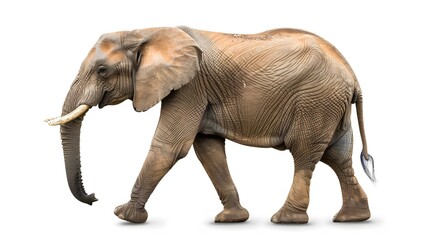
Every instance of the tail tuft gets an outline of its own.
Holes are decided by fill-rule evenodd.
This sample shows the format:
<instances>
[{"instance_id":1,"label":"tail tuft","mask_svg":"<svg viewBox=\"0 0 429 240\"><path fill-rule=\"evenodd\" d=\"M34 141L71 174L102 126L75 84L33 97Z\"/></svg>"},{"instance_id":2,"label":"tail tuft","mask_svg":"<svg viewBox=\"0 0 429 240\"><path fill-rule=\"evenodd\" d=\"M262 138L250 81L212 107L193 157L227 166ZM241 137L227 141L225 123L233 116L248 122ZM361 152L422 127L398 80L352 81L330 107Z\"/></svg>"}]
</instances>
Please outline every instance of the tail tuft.
<instances>
[{"instance_id":1,"label":"tail tuft","mask_svg":"<svg viewBox=\"0 0 429 240\"><path fill-rule=\"evenodd\" d=\"M368 159L366 159L363 152L362 152L360 157L362 166L366 174L370 179L372 182L376 182L374 166L374 161L371 155L367 154L368 155Z\"/></svg>"}]
</instances>

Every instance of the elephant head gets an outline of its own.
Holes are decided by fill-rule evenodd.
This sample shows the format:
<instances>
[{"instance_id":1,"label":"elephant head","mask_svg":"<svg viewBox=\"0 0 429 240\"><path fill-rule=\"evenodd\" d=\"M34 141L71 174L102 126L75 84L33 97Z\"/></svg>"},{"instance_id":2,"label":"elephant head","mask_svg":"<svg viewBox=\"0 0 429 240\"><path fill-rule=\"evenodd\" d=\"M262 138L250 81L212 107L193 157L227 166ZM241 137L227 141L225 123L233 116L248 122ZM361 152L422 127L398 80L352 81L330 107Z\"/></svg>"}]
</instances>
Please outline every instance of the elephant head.
<instances>
[{"instance_id":1,"label":"elephant head","mask_svg":"<svg viewBox=\"0 0 429 240\"><path fill-rule=\"evenodd\" d=\"M92 107L98 105L100 109L107 105L119 104L127 99L132 99L135 111L145 111L153 106L169 94L172 90L176 90L193 79L199 70L199 62L201 58L201 51L194 40L188 34L177 28L153 28L147 29L111 33L102 35L84 60L77 76L72 84L64 102L61 117L46 120L49 125L61 125L61 136L65 163L68 183L70 189L75 198L82 202L89 204L97 200L93 194L88 195L84 189L82 181L80 159L80 131L83 118L86 112Z\"/></svg>"}]
</instances>

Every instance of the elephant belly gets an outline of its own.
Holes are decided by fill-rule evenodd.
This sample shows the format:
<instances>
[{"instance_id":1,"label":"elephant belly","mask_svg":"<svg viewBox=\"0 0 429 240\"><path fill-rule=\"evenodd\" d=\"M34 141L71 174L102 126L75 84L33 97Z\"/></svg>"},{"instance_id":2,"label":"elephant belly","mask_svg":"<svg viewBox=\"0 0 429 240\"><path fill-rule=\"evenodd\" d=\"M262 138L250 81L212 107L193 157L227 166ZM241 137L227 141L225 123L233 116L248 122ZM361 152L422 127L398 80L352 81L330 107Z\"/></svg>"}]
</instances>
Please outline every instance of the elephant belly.
<instances>
[{"instance_id":1,"label":"elephant belly","mask_svg":"<svg viewBox=\"0 0 429 240\"><path fill-rule=\"evenodd\" d=\"M264 124L253 116L240 114L239 112L231 113L221 112L217 112L216 109L210 109L206 113L200 126L200 133L220 136L240 144L256 147L273 147L277 149L283 150L287 149L284 142L283 130L284 126L277 126L274 124L269 122Z\"/></svg>"}]
</instances>

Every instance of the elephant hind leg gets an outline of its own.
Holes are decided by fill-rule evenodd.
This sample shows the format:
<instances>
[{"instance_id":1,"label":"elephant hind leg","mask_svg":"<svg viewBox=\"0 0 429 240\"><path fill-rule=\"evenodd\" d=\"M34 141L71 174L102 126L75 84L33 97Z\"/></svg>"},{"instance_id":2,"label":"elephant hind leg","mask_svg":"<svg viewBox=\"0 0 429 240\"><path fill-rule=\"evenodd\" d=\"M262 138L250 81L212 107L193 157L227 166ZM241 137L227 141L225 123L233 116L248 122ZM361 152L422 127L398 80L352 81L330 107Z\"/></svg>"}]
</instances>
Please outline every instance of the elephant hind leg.
<instances>
[{"instance_id":1,"label":"elephant hind leg","mask_svg":"<svg viewBox=\"0 0 429 240\"><path fill-rule=\"evenodd\" d=\"M241 206L238 193L236 188L230 175L226 159L225 150L225 139L217 136L211 135L198 134L194 142L194 149L198 158L206 171L214 186L225 209L217 215L214 222L244 222L249 218L249 214L247 210Z\"/></svg>"},{"instance_id":2,"label":"elephant hind leg","mask_svg":"<svg viewBox=\"0 0 429 240\"><path fill-rule=\"evenodd\" d=\"M333 221L336 222L349 222L364 221L370 218L370 212L367 197L354 175L354 171L352 167L352 150L353 144L352 131L351 128L343 136L326 150L321 160L323 162L330 166L335 172L339 179L342 193L343 203L341 210L334 216Z\"/></svg>"},{"instance_id":3,"label":"elephant hind leg","mask_svg":"<svg viewBox=\"0 0 429 240\"><path fill-rule=\"evenodd\" d=\"M294 158L294 164L295 166L293 182L286 201L279 211L272 216L271 222L276 223L307 223L308 221L307 209L309 204L309 195L311 178L316 164L321 158L328 144L329 143L309 143L309 141L303 141L297 144L290 150Z\"/></svg>"},{"instance_id":4,"label":"elephant hind leg","mask_svg":"<svg viewBox=\"0 0 429 240\"><path fill-rule=\"evenodd\" d=\"M282 207L271 217L271 222L276 223L307 223L308 221L307 209L309 204L309 197L310 181L312 174L312 170L300 170L295 172L292 186L290 190L286 201Z\"/></svg>"}]
</instances>

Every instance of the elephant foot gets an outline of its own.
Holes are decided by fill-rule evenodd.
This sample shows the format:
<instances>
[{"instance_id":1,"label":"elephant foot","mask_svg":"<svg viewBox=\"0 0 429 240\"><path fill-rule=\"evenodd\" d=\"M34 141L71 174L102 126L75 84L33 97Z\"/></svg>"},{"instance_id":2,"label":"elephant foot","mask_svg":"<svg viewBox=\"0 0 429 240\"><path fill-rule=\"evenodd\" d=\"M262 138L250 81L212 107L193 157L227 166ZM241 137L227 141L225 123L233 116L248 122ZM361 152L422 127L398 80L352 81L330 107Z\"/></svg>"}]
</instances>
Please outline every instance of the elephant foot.
<instances>
[{"instance_id":1,"label":"elephant foot","mask_svg":"<svg viewBox=\"0 0 429 240\"><path fill-rule=\"evenodd\" d=\"M303 224L308 223L308 215L305 211L303 212L293 211L289 211L283 208L271 217L271 222L278 224L286 224L290 223L295 224Z\"/></svg>"},{"instance_id":2,"label":"elephant foot","mask_svg":"<svg viewBox=\"0 0 429 240\"><path fill-rule=\"evenodd\" d=\"M129 202L127 203L119 206L115 208L114 213L116 216L123 220L128 221L134 223L143 223L147 220L148 214L144 207L138 207L136 202Z\"/></svg>"},{"instance_id":3,"label":"elephant foot","mask_svg":"<svg viewBox=\"0 0 429 240\"><path fill-rule=\"evenodd\" d=\"M333 221L334 222L355 222L364 221L370 218L371 216L369 208L367 204L365 205L367 206L359 207L347 207L343 206L339 212L334 216Z\"/></svg>"},{"instance_id":4,"label":"elephant foot","mask_svg":"<svg viewBox=\"0 0 429 240\"><path fill-rule=\"evenodd\" d=\"M238 208L226 208L215 217L215 222L218 223L225 223L242 222L246 221L249 217L249 212L244 208L240 207Z\"/></svg>"}]
</instances>

